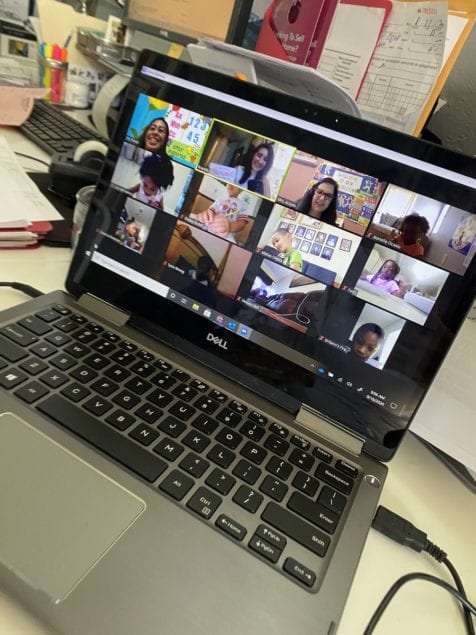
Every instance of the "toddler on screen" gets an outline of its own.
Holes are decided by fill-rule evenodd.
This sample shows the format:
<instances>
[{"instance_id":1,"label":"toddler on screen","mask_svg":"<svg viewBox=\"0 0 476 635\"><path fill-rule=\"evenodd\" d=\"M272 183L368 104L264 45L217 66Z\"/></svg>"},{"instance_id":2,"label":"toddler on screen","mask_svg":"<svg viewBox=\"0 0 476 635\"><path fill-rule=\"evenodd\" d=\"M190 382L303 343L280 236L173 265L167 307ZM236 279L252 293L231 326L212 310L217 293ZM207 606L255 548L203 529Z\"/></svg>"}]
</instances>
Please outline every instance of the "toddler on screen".
<instances>
[{"instance_id":1,"label":"toddler on screen","mask_svg":"<svg viewBox=\"0 0 476 635\"><path fill-rule=\"evenodd\" d=\"M215 234L232 242L236 242L234 234L242 230L248 222L249 218L245 210L246 203L238 198L242 190L234 184L226 184L227 197L216 199L209 208L204 211L197 214L196 219L205 225L207 230Z\"/></svg>"}]
</instances>

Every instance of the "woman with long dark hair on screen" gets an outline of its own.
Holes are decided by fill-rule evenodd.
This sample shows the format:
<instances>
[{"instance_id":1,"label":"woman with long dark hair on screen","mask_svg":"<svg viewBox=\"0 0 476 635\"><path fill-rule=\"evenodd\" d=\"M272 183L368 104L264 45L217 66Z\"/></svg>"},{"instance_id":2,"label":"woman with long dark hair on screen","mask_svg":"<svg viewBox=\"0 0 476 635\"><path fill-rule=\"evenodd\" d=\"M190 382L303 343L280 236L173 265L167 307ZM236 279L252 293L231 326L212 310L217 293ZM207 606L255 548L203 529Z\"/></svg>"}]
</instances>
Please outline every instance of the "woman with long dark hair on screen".
<instances>
[{"instance_id":1,"label":"woman with long dark hair on screen","mask_svg":"<svg viewBox=\"0 0 476 635\"><path fill-rule=\"evenodd\" d=\"M307 189L303 196L297 202L296 210L329 224L336 225L337 212L336 208L338 192L338 185L336 181L329 177L324 177Z\"/></svg>"},{"instance_id":2,"label":"woman with long dark hair on screen","mask_svg":"<svg viewBox=\"0 0 476 635\"><path fill-rule=\"evenodd\" d=\"M266 176L272 165L274 158L273 146L269 143L262 143L255 147L252 146L240 165L237 166L234 182L241 187L270 198L270 187L269 182Z\"/></svg>"},{"instance_id":3,"label":"woman with long dark hair on screen","mask_svg":"<svg viewBox=\"0 0 476 635\"><path fill-rule=\"evenodd\" d=\"M138 146L148 151L158 154L165 154L169 136L169 127L167 122L164 117L159 117L152 120L143 130L138 139Z\"/></svg>"}]
</instances>

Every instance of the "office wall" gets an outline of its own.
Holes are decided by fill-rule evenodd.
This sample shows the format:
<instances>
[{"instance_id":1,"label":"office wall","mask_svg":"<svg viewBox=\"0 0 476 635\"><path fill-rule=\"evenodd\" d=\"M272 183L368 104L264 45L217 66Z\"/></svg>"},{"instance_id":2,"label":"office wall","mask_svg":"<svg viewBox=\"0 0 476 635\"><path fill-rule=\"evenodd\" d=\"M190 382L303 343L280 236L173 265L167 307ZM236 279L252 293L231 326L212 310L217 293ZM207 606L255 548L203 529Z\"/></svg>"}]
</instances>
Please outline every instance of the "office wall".
<instances>
[{"instance_id":1,"label":"office wall","mask_svg":"<svg viewBox=\"0 0 476 635\"><path fill-rule=\"evenodd\" d=\"M476 155L476 74L475 70L476 48L476 29L473 29L442 91L442 98L446 99L448 104L433 116L428 127L430 131L439 136L446 147L469 154Z\"/></svg>"}]
</instances>

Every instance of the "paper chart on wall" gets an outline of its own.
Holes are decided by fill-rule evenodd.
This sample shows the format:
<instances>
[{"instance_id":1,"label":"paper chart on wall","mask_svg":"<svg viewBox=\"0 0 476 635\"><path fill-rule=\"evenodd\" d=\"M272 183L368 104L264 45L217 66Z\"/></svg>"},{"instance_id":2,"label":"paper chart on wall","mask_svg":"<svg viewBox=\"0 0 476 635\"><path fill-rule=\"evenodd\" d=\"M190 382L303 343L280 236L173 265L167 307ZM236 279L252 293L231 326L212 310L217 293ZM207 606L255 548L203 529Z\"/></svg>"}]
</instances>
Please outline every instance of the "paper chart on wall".
<instances>
[{"instance_id":1,"label":"paper chart on wall","mask_svg":"<svg viewBox=\"0 0 476 635\"><path fill-rule=\"evenodd\" d=\"M318 65L317 70L343 87L352 97L356 97L377 43L384 21L389 10L374 3L370 4L356 4L344 1L339 3L334 16L334 20ZM359 33L365 33L365 37L355 37L355 24L359 24ZM391 7L391 2L386 3Z\"/></svg>"},{"instance_id":2,"label":"paper chart on wall","mask_svg":"<svg viewBox=\"0 0 476 635\"><path fill-rule=\"evenodd\" d=\"M446 2L395 2L389 19L385 25L370 64L357 101L365 117L398 129L406 129L407 123L415 113L419 114L425 104L439 73L443 59L447 27L448 7Z\"/></svg>"}]
</instances>

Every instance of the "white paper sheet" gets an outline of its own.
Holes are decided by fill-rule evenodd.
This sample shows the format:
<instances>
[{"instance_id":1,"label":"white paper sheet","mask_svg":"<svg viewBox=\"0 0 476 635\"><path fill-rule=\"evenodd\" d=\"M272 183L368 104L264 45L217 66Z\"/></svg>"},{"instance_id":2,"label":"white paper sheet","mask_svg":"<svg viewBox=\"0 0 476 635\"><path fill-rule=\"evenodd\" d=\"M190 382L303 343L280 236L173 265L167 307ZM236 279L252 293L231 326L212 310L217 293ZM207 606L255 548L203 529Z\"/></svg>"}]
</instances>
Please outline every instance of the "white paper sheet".
<instances>
[{"instance_id":1,"label":"white paper sheet","mask_svg":"<svg viewBox=\"0 0 476 635\"><path fill-rule=\"evenodd\" d=\"M62 220L62 217L27 175L19 163L13 151L5 138L0 136L0 187L2 194L2 203L0 209L0 226L21 226L25 224L20 221L51 221Z\"/></svg>"},{"instance_id":2,"label":"white paper sheet","mask_svg":"<svg viewBox=\"0 0 476 635\"><path fill-rule=\"evenodd\" d=\"M352 96L356 97L378 40L385 14L385 10L381 8L340 3L337 7L329 34L317 68L322 74L336 82ZM359 24L359 33L365 33L365 37L356 37L355 24Z\"/></svg>"}]
</instances>

